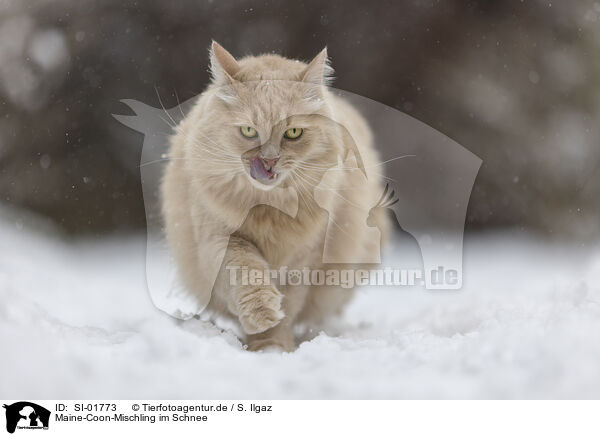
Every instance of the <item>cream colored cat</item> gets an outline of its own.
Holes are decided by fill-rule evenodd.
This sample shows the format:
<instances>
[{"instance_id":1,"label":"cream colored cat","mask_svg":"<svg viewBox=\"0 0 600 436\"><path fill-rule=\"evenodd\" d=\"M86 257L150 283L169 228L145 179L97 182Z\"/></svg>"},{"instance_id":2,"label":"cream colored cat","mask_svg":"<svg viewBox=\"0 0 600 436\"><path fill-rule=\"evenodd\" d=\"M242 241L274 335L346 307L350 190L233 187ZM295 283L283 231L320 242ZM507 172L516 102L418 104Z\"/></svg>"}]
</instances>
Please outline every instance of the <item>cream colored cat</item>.
<instances>
[{"instance_id":1,"label":"cream colored cat","mask_svg":"<svg viewBox=\"0 0 600 436\"><path fill-rule=\"evenodd\" d=\"M264 55L237 60L217 43L213 43L210 55L213 80L181 123L171 141L168 165L162 185L163 212L168 242L175 258L181 280L190 291L200 296L212 292L207 309L218 315L230 316L238 320L250 351L273 346L289 352L295 348L294 323L318 323L338 313L351 296L351 291L334 286L280 286L276 283L253 285L231 284L229 267L246 267L260 270L304 267L328 269L345 265L323 264L322 257L329 216L334 211L339 232L328 235L328 253L344 255L355 252L361 260L379 250L379 240L365 230L364 212L376 203L382 188L377 172L378 159L367 123L352 106L332 94L326 87L330 69L325 48L308 64L274 55ZM362 161L367 177L359 186L349 184L350 172L335 166L348 156L348 150L354 151L356 161ZM315 201L314 190L328 170L327 185L320 191L332 194ZM213 288L207 284L216 266L220 271ZM385 234L387 223L382 213L377 226Z\"/></svg>"}]
</instances>

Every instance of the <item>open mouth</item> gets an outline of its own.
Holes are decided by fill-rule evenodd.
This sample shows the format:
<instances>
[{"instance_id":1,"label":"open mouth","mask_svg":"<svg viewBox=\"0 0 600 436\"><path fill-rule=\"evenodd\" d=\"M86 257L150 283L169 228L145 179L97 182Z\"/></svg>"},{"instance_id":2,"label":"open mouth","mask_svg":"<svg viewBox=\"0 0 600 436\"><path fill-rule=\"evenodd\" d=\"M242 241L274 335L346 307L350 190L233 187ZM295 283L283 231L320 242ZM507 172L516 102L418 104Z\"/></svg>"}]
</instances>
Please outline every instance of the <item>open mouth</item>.
<instances>
[{"instance_id":1,"label":"open mouth","mask_svg":"<svg viewBox=\"0 0 600 436\"><path fill-rule=\"evenodd\" d=\"M273 167L268 168L262 159L258 157L253 157L249 159L250 174L252 178L265 184L270 184L274 182L277 178L277 173L273 172Z\"/></svg>"}]
</instances>

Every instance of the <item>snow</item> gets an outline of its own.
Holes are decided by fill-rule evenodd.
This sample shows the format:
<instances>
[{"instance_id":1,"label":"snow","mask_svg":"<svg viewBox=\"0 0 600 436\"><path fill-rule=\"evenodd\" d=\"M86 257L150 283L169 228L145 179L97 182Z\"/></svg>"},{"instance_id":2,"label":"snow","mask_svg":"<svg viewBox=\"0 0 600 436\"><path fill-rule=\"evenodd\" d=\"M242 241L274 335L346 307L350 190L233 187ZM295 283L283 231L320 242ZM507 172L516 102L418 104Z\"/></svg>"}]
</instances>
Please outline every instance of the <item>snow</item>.
<instances>
[{"instance_id":1,"label":"snow","mask_svg":"<svg viewBox=\"0 0 600 436\"><path fill-rule=\"evenodd\" d=\"M0 398L205 398L209 399L238 398L597 398L600 387L598 368L600 361L600 249L591 247L544 241L520 233L504 232L468 236L465 247L465 287L459 291L435 291L373 288L361 290L342 320L289 354L245 352L235 335L202 320L178 321L157 310L149 300L144 277L145 237L120 235L97 240L69 241L3 213L0 222L0 237L3 242L0 259L0 342L3 352L0 362Z\"/></svg>"}]
</instances>

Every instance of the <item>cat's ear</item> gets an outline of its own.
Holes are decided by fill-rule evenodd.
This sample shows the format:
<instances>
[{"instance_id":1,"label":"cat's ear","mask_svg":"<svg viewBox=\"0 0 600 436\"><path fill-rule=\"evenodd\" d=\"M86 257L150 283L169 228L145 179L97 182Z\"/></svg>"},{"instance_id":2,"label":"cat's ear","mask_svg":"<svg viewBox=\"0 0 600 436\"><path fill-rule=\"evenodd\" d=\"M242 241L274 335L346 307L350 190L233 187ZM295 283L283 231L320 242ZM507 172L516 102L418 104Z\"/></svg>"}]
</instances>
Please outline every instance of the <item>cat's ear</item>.
<instances>
[{"instance_id":1,"label":"cat's ear","mask_svg":"<svg viewBox=\"0 0 600 436\"><path fill-rule=\"evenodd\" d=\"M332 79L333 69L331 68L329 59L327 55L327 48L325 47L322 51L317 54L302 73L300 77L301 81L316 85L328 85Z\"/></svg>"},{"instance_id":2,"label":"cat's ear","mask_svg":"<svg viewBox=\"0 0 600 436\"><path fill-rule=\"evenodd\" d=\"M210 70L214 83L225 84L233 83L235 74L239 71L240 68L238 63L234 57L225 49L213 39L210 51Z\"/></svg>"}]
</instances>

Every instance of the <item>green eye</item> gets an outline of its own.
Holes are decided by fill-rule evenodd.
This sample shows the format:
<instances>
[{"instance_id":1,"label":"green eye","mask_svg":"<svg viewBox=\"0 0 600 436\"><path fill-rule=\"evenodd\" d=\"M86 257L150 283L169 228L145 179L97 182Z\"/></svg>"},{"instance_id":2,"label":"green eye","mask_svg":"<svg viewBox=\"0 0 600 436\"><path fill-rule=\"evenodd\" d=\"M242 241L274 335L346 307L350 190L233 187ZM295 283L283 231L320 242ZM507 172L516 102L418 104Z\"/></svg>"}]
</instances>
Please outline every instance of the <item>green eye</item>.
<instances>
[{"instance_id":1,"label":"green eye","mask_svg":"<svg viewBox=\"0 0 600 436\"><path fill-rule=\"evenodd\" d=\"M304 129L300 128L290 128L285 131L284 136L285 138L290 139L295 139L299 138L302 134Z\"/></svg>"},{"instance_id":2,"label":"green eye","mask_svg":"<svg viewBox=\"0 0 600 436\"><path fill-rule=\"evenodd\" d=\"M242 134L242 135L248 138L253 138L257 136L257 131L253 128L249 126L242 126L241 128L240 126L240 130Z\"/></svg>"}]
</instances>

